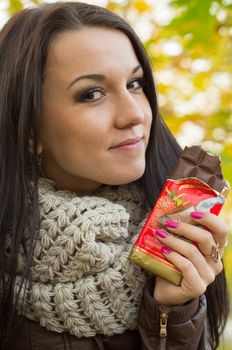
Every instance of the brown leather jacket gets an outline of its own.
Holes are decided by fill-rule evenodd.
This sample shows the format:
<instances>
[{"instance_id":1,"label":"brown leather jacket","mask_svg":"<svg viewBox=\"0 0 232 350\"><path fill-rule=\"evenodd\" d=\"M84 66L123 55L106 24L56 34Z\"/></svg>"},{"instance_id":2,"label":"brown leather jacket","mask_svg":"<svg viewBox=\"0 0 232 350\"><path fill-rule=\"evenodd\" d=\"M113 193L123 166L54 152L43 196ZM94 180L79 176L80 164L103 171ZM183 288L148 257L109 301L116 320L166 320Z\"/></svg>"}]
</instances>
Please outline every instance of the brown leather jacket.
<instances>
[{"instance_id":1,"label":"brown leather jacket","mask_svg":"<svg viewBox=\"0 0 232 350\"><path fill-rule=\"evenodd\" d=\"M77 338L67 333L59 333L51 332L42 327L36 322L25 320L23 327L17 336L12 336L8 345L7 350L208 350L212 349L209 343L206 324L206 302L205 295L182 306L169 307L169 310L165 309L152 298L153 283L149 283L144 290L144 297L141 306L138 318L138 331L128 331L121 335L117 335L109 338L100 335L90 338Z\"/></svg>"}]
</instances>

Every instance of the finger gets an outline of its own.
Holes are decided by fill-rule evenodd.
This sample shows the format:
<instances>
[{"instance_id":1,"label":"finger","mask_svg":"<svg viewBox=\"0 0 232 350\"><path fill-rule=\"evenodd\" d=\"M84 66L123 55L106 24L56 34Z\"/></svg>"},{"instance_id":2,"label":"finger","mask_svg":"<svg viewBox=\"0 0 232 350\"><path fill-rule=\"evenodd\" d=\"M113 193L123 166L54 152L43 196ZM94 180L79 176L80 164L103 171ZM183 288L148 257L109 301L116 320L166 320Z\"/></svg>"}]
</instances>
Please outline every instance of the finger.
<instances>
[{"instance_id":1,"label":"finger","mask_svg":"<svg viewBox=\"0 0 232 350\"><path fill-rule=\"evenodd\" d=\"M215 246L215 243L214 238L210 232L199 226L194 225L181 222L167 220L164 224L168 229L170 231L193 242L196 242L199 248L203 255L210 255L212 250L212 246ZM173 228L175 224L176 228Z\"/></svg>"},{"instance_id":2,"label":"finger","mask_svg":"<svg viewBox=\"0 0 232 350\"><path fill-rule=\"evenodd\" d=\"M174 300L177 304L186 302L191 299L198 297L203 294L206 290L208 284L202 279L194 266L191 261L174 251L166 249L162 249L163 253L168 260L176 266L178 270L182 273L183 277L180 287L173 286L172 295Z\"/></svg>"},{"instance_id":3,"label":"finger","mask_svg":"<svg viewBox=\"0 0 232 350\"><path fill-rule=\"evenodd\" d=\"M193 244L180 238L175 235L170 234L166 231L158 229L156 231L157 237L161 242L170 248L174 251L180 254L186 258L191 261L194 266L203 280L208 284L212 283L214 281L215 277L222 269L222 264L220 258L216 263L213 258L209 259L204 257L198 248Z\"/></svg>"},{"instance_id":4,"label":"finger","mask_svg":"<svg viewBox=\"0 0 232 350\"><path fill-rule=\"evenodd\" d=\"M193 212L192 211L191 216L195 223L199 224L206 227L211 232L214 237L215 242L218 243L220 248L224 248L226 245L228 241L229 228L227 224L219 217L209 212Z\"/></svg>"},{"instance_id":5,"label":"finger","mask_svg":"<svg viewBox=\"0 0 232 350\"><path fill-rule=\"evenodd\" d=\"M219 274L221 271L222 273L223 268L223 264L221 259L219 258L217 261L213 258L215 257L210 256L206 256L203 258L205 258L208 264L208 266L210 266L212 271L213 271L215 276Z\"/></svg>"}]
</instances>

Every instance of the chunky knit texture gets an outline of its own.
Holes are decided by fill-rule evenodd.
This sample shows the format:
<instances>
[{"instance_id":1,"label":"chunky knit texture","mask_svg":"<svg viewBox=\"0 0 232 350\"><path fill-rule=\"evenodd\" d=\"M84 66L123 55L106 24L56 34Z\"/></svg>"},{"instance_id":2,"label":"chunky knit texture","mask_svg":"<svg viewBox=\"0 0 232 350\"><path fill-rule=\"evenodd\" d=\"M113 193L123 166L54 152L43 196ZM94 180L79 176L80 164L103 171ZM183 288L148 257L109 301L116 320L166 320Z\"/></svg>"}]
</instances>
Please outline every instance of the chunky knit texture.
<instances>
[{"instance_id":1,"label":"chunky knit texture","mask_svg":"<svg viewBox=\"0 0 232 350\"><path fill-rule=\"evenodd\" d=\"M32 284L22 288L20 295L18 308L20 311L20 302L26 290L28 297L28 302L22 313L27 317L38 322L49 330L60 332L67 331L78 337L90 337L100 333L109 336L121 333L128 329L132 330L136 328L137 313L146 277L139 267L132 264L128 258L132 245L144 222L146 215L145 198L136 185L130 185L114 187L104 186L93 196L76 197L77 195L68 191L56 191L52 181L45 179L39 179L39 201L41 217L41 227L34 251L32 274ZM24 254L22 249L19 257L18 280L18 286L21 281L20 275L24 267Z\"/></svg>"}]
</instances>

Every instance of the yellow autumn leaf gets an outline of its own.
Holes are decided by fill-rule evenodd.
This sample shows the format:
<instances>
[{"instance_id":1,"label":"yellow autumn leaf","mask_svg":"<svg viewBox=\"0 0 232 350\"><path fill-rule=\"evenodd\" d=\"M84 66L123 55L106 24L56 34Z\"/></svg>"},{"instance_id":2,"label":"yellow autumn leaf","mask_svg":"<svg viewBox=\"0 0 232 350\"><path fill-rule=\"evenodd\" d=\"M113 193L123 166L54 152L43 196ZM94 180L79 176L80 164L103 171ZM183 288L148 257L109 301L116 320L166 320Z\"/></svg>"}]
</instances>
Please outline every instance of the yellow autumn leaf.
<instances>
[{"instance_id":1,"label":"yellow autumn leaf","mask_svg":"<svg viewBox=\"0 0 232 350\"><path fill-rule=\"evenodd\" d=\"M144 0L135 0L132 2L132 6L140 13L149 12L147 11L151 10L151 6Z\"/></svg>"},{"instance_id":2,"label":"yellow autumn leaf","mask_svg":"<svg viewBox=\"0 0 232 350\"><path fill-rule=\"evenodd\" d=\"M23 8L23 4L21 0L9 0L8 3L8 5L7 10L10 15L12 15Z\"/></svg>"}]
</instances>

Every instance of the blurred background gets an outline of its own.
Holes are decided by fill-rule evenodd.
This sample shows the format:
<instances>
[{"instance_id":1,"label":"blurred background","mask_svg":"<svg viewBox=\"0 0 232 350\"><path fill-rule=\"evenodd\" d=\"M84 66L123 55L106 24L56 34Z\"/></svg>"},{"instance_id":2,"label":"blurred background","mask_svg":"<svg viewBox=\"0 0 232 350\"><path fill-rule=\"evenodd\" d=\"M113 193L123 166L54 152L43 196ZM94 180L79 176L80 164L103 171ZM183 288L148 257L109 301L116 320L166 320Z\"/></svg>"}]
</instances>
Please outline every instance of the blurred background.
<instances>
[{"instance_id":1,"label":"blurred background","mask_svg":"<svg viewBox=\"0 0 232 350\"><path fill-rule=\"evenodd\" d=\"M122 16L130 23L142 40L149 54L153 66L155 79L158 93L160 110L166 122L182 146L197 144L201 144L204 149L221 156L224 175L230 187L232 183L232 32L232 0L119 0L111 1L103 0L81 1L106 7ZM11 15L24 7L35 6L46 1L40 0L0 0L0 28ZM230 233L229 244L225 251L224 259L230 292L232 296L232 233ZM232 311L220 348L226 350L232 349ZM232 229L232 196L230 195L221 214ZM45 2L55 2L51 0Z\"/></svg>"}]
</instances>

